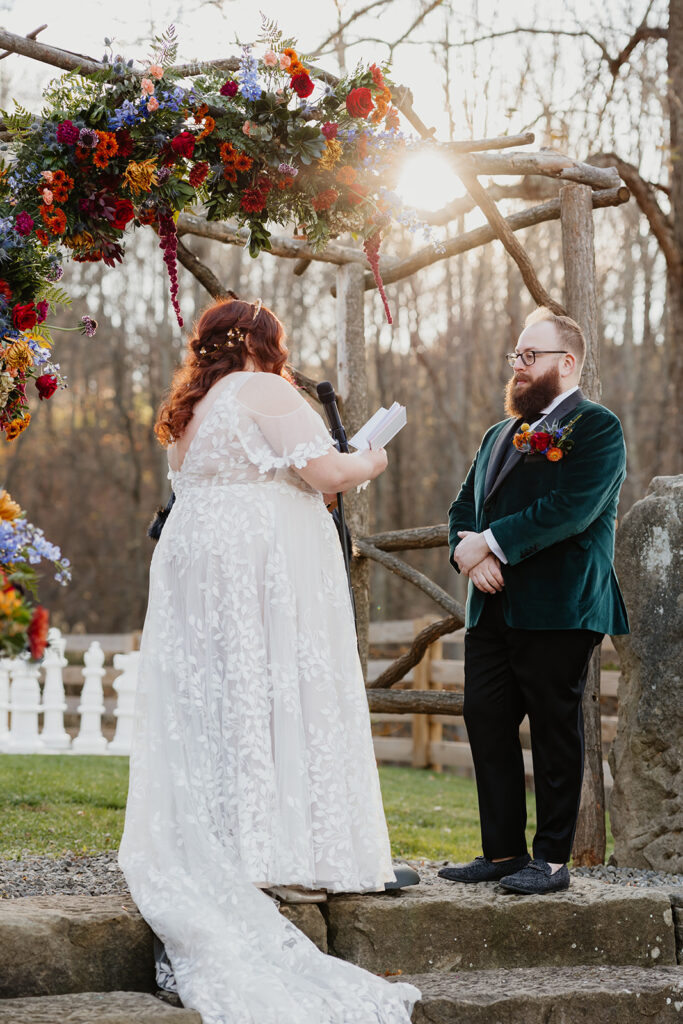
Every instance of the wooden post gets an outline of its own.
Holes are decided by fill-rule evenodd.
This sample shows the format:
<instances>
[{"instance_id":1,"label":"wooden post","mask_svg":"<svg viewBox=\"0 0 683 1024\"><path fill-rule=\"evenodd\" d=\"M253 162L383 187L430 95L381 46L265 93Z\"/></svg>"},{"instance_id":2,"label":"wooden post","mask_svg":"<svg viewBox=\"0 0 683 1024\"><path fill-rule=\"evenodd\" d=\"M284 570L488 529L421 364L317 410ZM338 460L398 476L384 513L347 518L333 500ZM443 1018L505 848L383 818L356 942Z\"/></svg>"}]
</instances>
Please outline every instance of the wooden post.
<instances>
[{"instance_id":1,"label":"wooden post","mask_svg":"<svg viewBox=\"0 0 683 1024\"><path fill-rule=\"evenodd\" d=\"M368 391L364 328L364 267L359 264L347 264L337 269L337 391L341 401L343 422L349 437L356 432L368 418ZM355 558L352 567L352 583L355 601L359 652L365 676L367 667L369 616L369 565L366 558ZM346 518L352 537L363 537L369 533L369 494L367 489L357 493L354 489L345 496Z\"/></svg>"},{"instance_id":2,"label":"wooden post","mask_svg":"<svg viewBox=\"0 0 683 1024\"><path fill-rule=\"evenodd\" d=\"M578 322L586 336L587 352L581 382L582 390L592 400L599 401L601 396L599 372L599 340L597 334L597 301L595 275L594 238L591 188L585 185L569 184L560 189L560 199L565 285L565 304L570 316ZM606 843L605 802L600 707L600 650L598 646L590 663L583 701L585 740L584 773L580 808L572 854L575 865L592 865L604 862Z\"/></svg>"},{"instance_id":3,"label":"wooden post","mask_svg":"<svg viewBox=\"0 0 683 1024\"><path fill-rule=\"evenodd\" d=\"M419 713L412 716L412 767L427 768L430 760L430 752L429 748L431 723L429 715ZM413 690L420 691L428 690L430 685L430 648L427 648L422 659L413 669ZM416 636L430 620L416 619L413 625L413 635Z\"/></svg>"},{"instance_id":4,"label":"wooden post","mask_svg":"<svg viewBox=\"0 0 683 1024\"><path fill-rule=\"evenodd\" d=\"M443 742L443 725L441 720L430 717L429 724L429 767L434 771L438 773L442 772L443 767L440 762L434 762L433 757L434 744ZM429 677L428 684L430 689L434 689L443 690L443 684L435 682L432 677L432 661L443 659L443 643L442 639L437 639L427 650Z\"/></svg>"}]
</instances>

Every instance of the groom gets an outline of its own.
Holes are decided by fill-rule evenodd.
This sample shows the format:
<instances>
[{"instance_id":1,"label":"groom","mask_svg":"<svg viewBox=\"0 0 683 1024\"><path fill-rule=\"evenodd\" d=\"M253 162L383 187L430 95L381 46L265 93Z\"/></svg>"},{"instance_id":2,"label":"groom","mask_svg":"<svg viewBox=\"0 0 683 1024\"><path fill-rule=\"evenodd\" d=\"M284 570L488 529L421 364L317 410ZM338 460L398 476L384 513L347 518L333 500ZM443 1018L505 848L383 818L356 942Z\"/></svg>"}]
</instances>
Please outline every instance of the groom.
<instances>
[{"instance_id":1,"label":"groom","mask_svg":"<svg viewBox=\"0 0 683 1024\"><path fill-rule=\"evenodd\" d=\"M625 447L619 419L605 407L585 399L578 385L585 354L585 341L578 323L540 307L530 316L508 361L514 373L506 388L507 419L489 428L449 514L450 562L469 578L466 627L464 716L475 767L484 855L465 866L440 870L441 877L460 882L498 881L510 893L543 894L568 889L570 856L580 801L584 750L581 701L591 654L604 635L628 632L628 619L612 564L617 501L625 472ZM532 860L526 850L525 773L518 728L525 714L529 715L537 813ZM548 437L549 429L567 428L561 440ZM531 429L525 439L522 425Z\"/></svg>"}]
</instances>

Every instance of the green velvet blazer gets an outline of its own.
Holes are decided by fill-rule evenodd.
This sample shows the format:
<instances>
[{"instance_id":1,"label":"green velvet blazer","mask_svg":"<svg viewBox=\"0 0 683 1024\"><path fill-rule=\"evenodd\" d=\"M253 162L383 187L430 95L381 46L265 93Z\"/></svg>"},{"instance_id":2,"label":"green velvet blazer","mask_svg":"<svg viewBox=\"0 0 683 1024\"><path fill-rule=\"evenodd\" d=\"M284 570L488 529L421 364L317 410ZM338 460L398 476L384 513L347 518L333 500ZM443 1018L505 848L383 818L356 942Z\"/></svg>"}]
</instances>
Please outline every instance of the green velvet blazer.
<instances>
[{"instance_id":1,"label":"green velvet blazer","mask_svg":"<svg viewBox=\"0 0 683 1024\"><path fill-rule=\"evenodd\" d=\"M453 556L460 530L482 532L489 527L509 562L501 567L505 583L502 595L505 620L510 627L525 629L587 629L611 635L629 633L628 617L613 566L617 500L625 474L626 454L620 420L605 407L587 400L579 389L548 415L548 422L563 424L578 416L571 435L575 445L556 463L539 454L525 455L516 451L511 440L521 421L508 418L488 429L459 493L449 509L450 563L458 570ZM469 582L466 626L476 626L486 597Z\"/></svg>"}]
</instances>

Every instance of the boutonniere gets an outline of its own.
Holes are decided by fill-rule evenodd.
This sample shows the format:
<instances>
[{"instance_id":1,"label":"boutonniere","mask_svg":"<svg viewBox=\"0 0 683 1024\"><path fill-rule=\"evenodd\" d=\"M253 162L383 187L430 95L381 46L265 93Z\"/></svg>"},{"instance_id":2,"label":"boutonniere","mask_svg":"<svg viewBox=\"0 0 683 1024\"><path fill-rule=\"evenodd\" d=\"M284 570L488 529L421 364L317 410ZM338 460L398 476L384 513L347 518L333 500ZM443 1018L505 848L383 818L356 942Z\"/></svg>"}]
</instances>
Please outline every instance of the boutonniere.
<instances>
[{"instance_id":1,"label":"boutonniere","mask_svg":"<svg viewBox=\"0 0 683 1024\"><path fill-rule=\"evenodd\" d=\"M571 450L574 443L570 436L574 425L581 415L581 413L567 424L560 428L558 420L549 425L543 430L531 431L529 423L522 423L519 432L514 435L512 442L516 449L522 453L544 455L549 460L553 462L561 460L567 452Z\"/></svg>"}]
</instances>

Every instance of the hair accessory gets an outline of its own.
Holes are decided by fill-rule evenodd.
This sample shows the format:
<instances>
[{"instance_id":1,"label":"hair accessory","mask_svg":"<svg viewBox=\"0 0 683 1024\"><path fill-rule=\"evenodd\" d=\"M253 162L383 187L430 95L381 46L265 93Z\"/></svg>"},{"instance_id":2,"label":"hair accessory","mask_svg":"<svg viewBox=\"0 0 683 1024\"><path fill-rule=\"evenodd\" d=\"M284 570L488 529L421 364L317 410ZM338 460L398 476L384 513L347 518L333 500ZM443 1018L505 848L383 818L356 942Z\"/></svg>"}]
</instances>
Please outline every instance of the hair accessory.
<instances>
[{"instance_id":1,"label":"hair accessory","mask_svg":"<svg viewBox=\"0 0 683 1024\"><path fill-rule=\"evenodd\" d=\"M237 347L244 342L244 332L238 327L231 327L226 334L226 347Z\"/></svg>"},{"instance_id":2,"label":"hair accessory","mask_svg":"<svg viewBox=\"0 0 683 1024\"><path fill-rule=\"evenodd\" d=\"M253 305L255 306L252 322L256 320L261 310L262 306L262 299L260 296Z\"/></svg>"}]
</instances>

